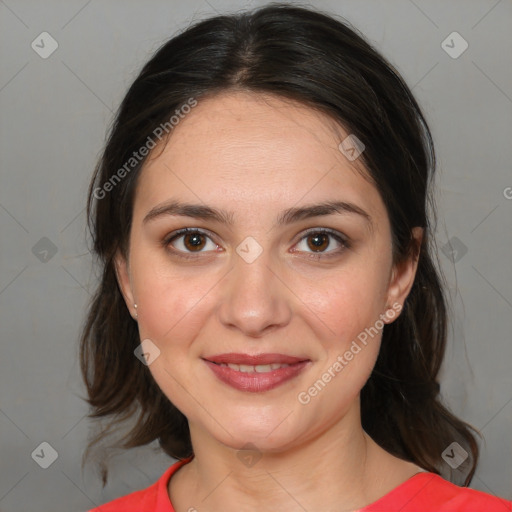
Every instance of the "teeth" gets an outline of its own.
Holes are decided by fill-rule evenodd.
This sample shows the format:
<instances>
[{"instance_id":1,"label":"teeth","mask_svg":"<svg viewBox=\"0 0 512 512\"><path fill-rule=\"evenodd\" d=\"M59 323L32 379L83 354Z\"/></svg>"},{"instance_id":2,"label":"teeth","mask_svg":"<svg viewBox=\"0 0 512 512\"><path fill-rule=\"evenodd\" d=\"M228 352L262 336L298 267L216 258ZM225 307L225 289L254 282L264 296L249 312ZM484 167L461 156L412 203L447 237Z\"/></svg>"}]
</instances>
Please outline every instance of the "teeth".
<instances>
[{"instance_id":1,"label":"teeth","mask_svg":"<svg viewBox=\"0 0 512 512\"><path fill-rule=\"evenodd\" d=\"M256 365L255 367L255 371L259 373L262 373L271 371L271 365L267 364L269 365Z\"/></svg>"},{"instance_id":2,"label":"teeth","mask_svg":"<svg viewBox=\"0 0 512 512\"><path fill-rule=\"evenodd\" d=\"M291 366L288 364L283 364L275 363L263 365L241 365L230 363L220 363L220 366L228 367L235 371L239 371L245 373L264 373L281 368Z\"/></svg>"}]
</instances>

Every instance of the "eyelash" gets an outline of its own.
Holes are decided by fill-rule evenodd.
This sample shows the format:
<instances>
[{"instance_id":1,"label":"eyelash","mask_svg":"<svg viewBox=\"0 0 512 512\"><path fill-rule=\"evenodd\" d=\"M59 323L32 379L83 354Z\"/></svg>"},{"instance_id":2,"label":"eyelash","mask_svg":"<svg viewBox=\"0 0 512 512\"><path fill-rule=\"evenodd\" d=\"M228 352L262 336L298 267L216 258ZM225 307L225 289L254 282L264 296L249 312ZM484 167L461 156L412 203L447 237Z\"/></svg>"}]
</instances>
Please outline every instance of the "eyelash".
<instances>
[{"instance_id":1,"label":"eyelash","mask_svg":"<svg viewBox=\"0 0 512 512\"><path fill-rule=\"evenodd\" d=\"M305 232L296 245L309 236L313 234L328 235L335 239L342 247L325 253L320 252L316 253L307 253L309 258L316 259L318 260L337 256L347 249L350 249L351 246L347 238L336 231L325 228L311 228ZM212 239L211 235L207 232L197 228L184 228L172 233L162 241L162 245L175 255L178 257L190 260L200 258L201 252L195 253L187 253L183 251L174 249L169 247L172 242L187 234L200 234Z\"/></svg>"}]
</instances>

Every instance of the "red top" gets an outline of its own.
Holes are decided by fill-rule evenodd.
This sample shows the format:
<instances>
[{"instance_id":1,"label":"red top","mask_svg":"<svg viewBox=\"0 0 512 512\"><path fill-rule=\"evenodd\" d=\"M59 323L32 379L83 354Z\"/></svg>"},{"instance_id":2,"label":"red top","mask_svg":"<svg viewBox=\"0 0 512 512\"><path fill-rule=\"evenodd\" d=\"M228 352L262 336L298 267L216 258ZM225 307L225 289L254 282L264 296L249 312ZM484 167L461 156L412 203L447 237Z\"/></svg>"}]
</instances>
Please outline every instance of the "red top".
<instances>
[{"instance_id":1,"label":"red top","mask_svg":"<svg viewBox=\"0 0 512 512\"><path fill-rule=\"evenodd\" d=\"M480 512L512 512L512 501L505 500L483 492L452 484L436 474L428 472L422 472L413 476L403 483L375 502L355 512ZM170 478L181 466L190 461L191 457L177 462L168 468L156 483L147 488L114 500L88 512L175 512L167 491Z\"/></svg>"}]
</instances>

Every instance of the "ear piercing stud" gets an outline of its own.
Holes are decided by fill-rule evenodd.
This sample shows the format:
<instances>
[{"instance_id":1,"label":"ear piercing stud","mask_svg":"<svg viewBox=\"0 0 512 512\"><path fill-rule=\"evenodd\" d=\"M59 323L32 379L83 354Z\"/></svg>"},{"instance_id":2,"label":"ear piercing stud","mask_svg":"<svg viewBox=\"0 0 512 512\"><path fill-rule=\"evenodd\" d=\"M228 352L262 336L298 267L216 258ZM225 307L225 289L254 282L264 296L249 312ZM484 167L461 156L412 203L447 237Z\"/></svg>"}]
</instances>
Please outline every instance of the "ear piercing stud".
<instances>
[{"instance_id":1,"label":"ear piercing stud","mask_svg":"<svg viewBox=\"0 0 512 512\"><path fill-rule=\"evenodd\" d=\"M134 304L135 312L135 318L139 317L138 316L137 311L137 304Z\"/></svg>"}]
</instances>

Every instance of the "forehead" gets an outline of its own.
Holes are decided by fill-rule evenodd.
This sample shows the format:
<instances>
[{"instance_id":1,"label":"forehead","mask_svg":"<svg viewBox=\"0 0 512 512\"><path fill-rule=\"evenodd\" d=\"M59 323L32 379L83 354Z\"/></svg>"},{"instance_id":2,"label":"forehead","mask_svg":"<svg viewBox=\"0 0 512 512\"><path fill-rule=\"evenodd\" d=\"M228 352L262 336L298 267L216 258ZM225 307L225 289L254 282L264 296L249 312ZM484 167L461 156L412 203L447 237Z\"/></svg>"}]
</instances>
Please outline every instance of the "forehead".
<instances>
[{"instance_id":1,"label":"forehead","mask_svg":"<svg viewBox=\"0 0 512 512\"><path fill-rule=\"evenodd\" d=\"M166 143L154 149L142 171L136 196L148 205L178 196L210 203L229 202L234 208L247 207L266 210L270 203L289 207L301 202L312 202L319 199L342 199L365 204L368 211L379 207L379 195L358 160L350 162L339 149L339 144L348 134L342 127L327 115L299 103L275 96L244 92L231 92L199 100L197 106L184 116L173 129Z\"/></svg>"},{"instance_id":2,"label":"forehead","mask_svg":"<svg viewBox=\"0 0 512 512\"><path fill-rule=\"evenodd\" d=\"M291 163L296 167L301 155L307 153L321 164L334 159L344 160L338 147L340 141L347 135L342 127L327 115L295 101L273 95L243 91L235 91L199 99L198 105L182 118L172 131L163 153L171 152L177 148L181 151L173 157L174 163L186 164L181 157L188 159L201 160L207 159L219 161L227 168L234 167L238 169L254 164L252 160L237 162L232 161L231 157L242 153L248 158L257 156L261 168L271 168ZM279 161L274 160L277 155Z\"/></svg>"}]
</instances>

